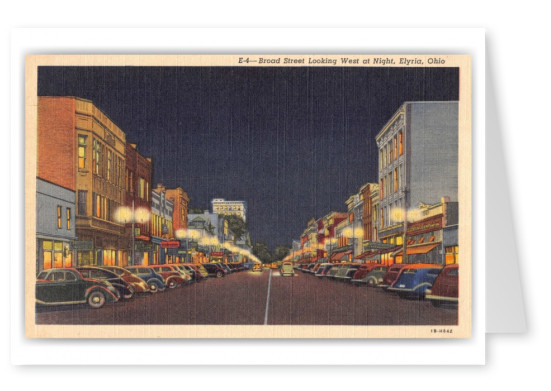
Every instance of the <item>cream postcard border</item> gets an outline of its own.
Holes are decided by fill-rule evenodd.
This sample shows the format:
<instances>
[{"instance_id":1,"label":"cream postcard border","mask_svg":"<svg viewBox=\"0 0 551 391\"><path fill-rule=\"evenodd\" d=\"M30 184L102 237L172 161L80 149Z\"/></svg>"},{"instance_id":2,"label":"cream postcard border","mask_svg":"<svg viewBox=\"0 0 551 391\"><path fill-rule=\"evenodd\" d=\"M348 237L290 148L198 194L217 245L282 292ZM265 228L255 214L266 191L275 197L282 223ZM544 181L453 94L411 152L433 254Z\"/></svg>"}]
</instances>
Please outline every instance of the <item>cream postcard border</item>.
<instances>
[{"instance_id":1,"label":"cream postcard border","mask_svg":"<svg viewBox=\"0 0 551 391\"><path fill-rule=\"evenodd\" d=\"M246 53L237 55L34 55L26 56L25 95L26 143L25 178L25 249L26 253L25 284L25 314L26 336L30 338L436 338L467 338L471 336L472 307L472 242L471 217L472 195L471 189L472 177L472 87L471 57L467 55L420 55L356 54L344 55L250 54ZM459 118L459 202L460 206L459 225L459 262L461 269L458 326L437 326L453 331L450 333L431 333L432 326L244 326L226 325L222 326L200 325L131 325L100 326L78 325L35 325L34 295L36 240L36 152L36 132L37 66L43 66L208 66L298 66L292 63L283 64L284 58L297 59L314 59L327 58L337 60L336 67L350 66L373 67L407 67L401 59L411 60L409 67L460 67ZM240 63L239 58L251 58L280 59L281 64ZM339 64L342 57L359 59L358 64ZM375 58L394 59L393 63L373 64ZM325 63L302 66L327 66Z\"/></svg>"}]
</instances>

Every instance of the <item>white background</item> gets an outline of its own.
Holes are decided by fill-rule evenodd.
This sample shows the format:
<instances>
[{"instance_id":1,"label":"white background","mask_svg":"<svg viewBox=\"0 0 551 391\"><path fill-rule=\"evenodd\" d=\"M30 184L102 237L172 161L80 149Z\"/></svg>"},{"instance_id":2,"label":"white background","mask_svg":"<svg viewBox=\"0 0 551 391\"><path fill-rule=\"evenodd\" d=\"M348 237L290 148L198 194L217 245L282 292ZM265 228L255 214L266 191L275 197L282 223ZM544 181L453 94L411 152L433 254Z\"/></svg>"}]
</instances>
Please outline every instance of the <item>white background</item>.
<instances>
[{"instance_id":1,"label":"white background","mask_svg":"<svg viewBox=\"0 0 551 391\"><path fill-rule=\"evenodd\" d=\"M486 27L488 61L492 68L505 152L513 206L513 217L520 256L520 271L523 284L529 332L525 335L511 336L487 336L487 365L483 367L411 367L269 368L187 368L163 366L147 372L129 367L111 367L93 368L13 367L9 361L10 322L7 310L9 300L5 300L5 315L2 319L3 366L4 382L23 388L38 387L56 390L63 383L78 383L79 389L94 389L100 387L142 386L150 373L162 387L172 383L181 388L196 386L279 388L305 381L313 387L344 388L350 387L427 389L432 388L463 389L469 386L526 387L530 380L545 379L547 360L549 307L544 278L546 252L540 241L545 242L550 208L544 205L548 174L542 174L543 167L548 167L546 148L549 144L549 124L544 120L548 107L549 74L544 72L548 67L549 54L547 38L550 34L545 11L529 1L512 8L488 6L479 1L465 1L449 4L439 1L395 1L385 6L343 1L335 2L316 2L314 8L300 6L298 2L263 3L259 2L211 2L203 9L180 2L131 3L124 5L100 1L83 3L79 10L77 2L38 2L28 1L5 7L2 16L2 93L3 123L5 130L10 128L9 105L23 102L10 102L9 39L12 27L304 27ZM6 212L3 227L3 244L5 264L23 261L9 258L7 247L13 227ZM9 132L3 130L1 162L4 169L9 167ZM9 211L9 194L6 190L3 194L4 204ZM5 284L1 287L4 299L9 296L9 286ZM102 47L97 47L92 51L102 54ZM529 196L540 195L536 201ZM181 355L186 351L180 345ZM117 353L107 349L106 354ZM405 34L404 43L410 39Z\"/></svg>"}]
</instances>

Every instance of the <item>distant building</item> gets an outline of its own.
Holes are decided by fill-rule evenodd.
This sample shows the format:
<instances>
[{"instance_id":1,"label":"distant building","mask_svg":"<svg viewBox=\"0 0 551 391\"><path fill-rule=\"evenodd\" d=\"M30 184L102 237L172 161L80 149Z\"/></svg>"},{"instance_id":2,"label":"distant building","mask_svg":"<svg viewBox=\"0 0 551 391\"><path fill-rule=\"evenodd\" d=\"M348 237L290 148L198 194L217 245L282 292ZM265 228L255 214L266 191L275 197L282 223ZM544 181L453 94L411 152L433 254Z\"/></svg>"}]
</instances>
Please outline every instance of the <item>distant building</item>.
<instances>
[{"instance_id":1,"label":"distant building","mask_svg":"<svg viewBox=\"0 0 551 391\"><path fill-rule=\"evenodd\" d=\"M152 205L151 228L152 242L154 246L154 255L153 264L164 264L175 263L178 252L178 248L172 248L166 247L166 242L173 241L174 235L172 220L174 206L173 202L167 199L166 194L166 188L158 183L156 190L155 188L152 193Z\"/></svg>"},{"instance_id":2,"label":"distant building","mask_svg":"<svg viewBox=\"0 0 551 391\"><path fill-rule=\"evenodd\" d=\"M450 202L458 202L458 101L443 101L441 102L404 102L377 135L376 140L379 151L379 240L385 244L403 246L404 232L404 216L421 204L436 204L445 196ZM398 248L387 251L382 258L384 263L402 262L395 257L399 252Z\"/></svg>"},{"instance_id":3,"label":"distant building","mask_svg":"<svg viewBox=\"0 0 551 391\"><path fill-rule=\"evenodd\" d=\"M212 207L212 213L220 214L225 215L236 215L241 217L245 222L246 220L247 205L245 201L227 201L224 199L218 198L211 201Z\"/></svg>"},{"instance_id":4,"label":"distant building","mask_svg":"<svg viewBox=\"0 0 551 391\"><path fill-rule=\"evenodd\" d=\"M173 214L173 229L175 232L181 229L185 231L188 227L188 207L190 200L189 195L181 188L180 187L173 189L166 189L166 196L169 200L173 202L174 207Z\"/></svg>"}]
</instances>

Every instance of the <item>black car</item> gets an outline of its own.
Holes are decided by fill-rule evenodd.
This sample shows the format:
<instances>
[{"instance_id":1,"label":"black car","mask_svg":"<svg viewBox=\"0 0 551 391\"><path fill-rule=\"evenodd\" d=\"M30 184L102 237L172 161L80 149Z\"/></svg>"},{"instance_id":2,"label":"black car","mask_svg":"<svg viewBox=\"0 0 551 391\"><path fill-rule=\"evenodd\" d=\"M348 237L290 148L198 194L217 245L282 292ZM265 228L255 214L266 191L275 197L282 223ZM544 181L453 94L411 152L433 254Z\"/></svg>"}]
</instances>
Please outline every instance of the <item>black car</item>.
<instances>
[{"instance_id":1,"label":"black car","mask_svg":"<svg viewBox=\"0 0 551 391\"><path fill-rule=\"evenodd\" d=\"M92 308L100 308L106 303L112 303L118 301L120 297L119 293L109 282L86 278L77 270L73 268L59 268L42 271L38 274L36 284L36 301L37 305L58 305L86 303Z\"/></svg>"},{"instance_id":2,"label":"black car","mask_svg":"<svg viewBox=\"0 0 551 391\"><path fill-rule=\"evenodd\" d=\"M93 267L78 267L77 270L81 273L83 277L103 281L107 281L114 287L119 291L121 298L128 300L134 297L135 291L133 287L122 279L116 274L110 271L104 269Z\"/></svg>"},{"instance_id":3,"label":"black car","mask_svg":"<svg viewBox=\"0 0 551 391\"><path fill-rule=\"evenodd\" d=\"M211 276L221 278L219 277L224 277L227 273L219 264L215 263L206 263L201 265L207 270L209 277Z\"/></svg>"}]
</instances>

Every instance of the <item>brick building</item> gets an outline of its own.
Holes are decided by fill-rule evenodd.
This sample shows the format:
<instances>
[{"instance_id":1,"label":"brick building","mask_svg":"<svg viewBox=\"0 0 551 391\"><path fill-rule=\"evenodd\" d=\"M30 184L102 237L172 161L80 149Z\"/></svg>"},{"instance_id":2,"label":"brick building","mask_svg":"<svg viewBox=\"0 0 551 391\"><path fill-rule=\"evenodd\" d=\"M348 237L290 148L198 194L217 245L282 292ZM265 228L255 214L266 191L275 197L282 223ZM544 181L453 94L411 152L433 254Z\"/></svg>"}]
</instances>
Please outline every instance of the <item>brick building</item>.
<instances>
[{"instance_id":1,"label":"brick building","mask_svg":"<svg viewBox=\"0 0 551 391\"><path fill-rule=\"evenodd\" d=\"M152 160L143 156L138 152L136 144L127 143L125 150L126 155L125 184L126 193L125 200L125 206L134 209L134 260L131 264L143 264L148 265L150 260L153 256L153 247L151 244L151 214L152 192L151 186L153 169ZM131 250L131 230L132 224L126 224L126 229L128 241L127 249Z\"/></svg>"},{"instance_id":2,"label":"brick building","mask_svg":"<svg viewBox=\"0 0 551 391\"><path fill-rule=\"evenodd\" d=\"M127 254L125 250L127 243L124 225L115 221L115 212L125 201L125 155L126 137L123 131L115 124L89 100L73 97L44 97L38 97L38 127L37 176L76 193L76 239L72 244L72 249L76 254L76 265L124 265L127 261Z\"/></svg>"}]
</instances>

